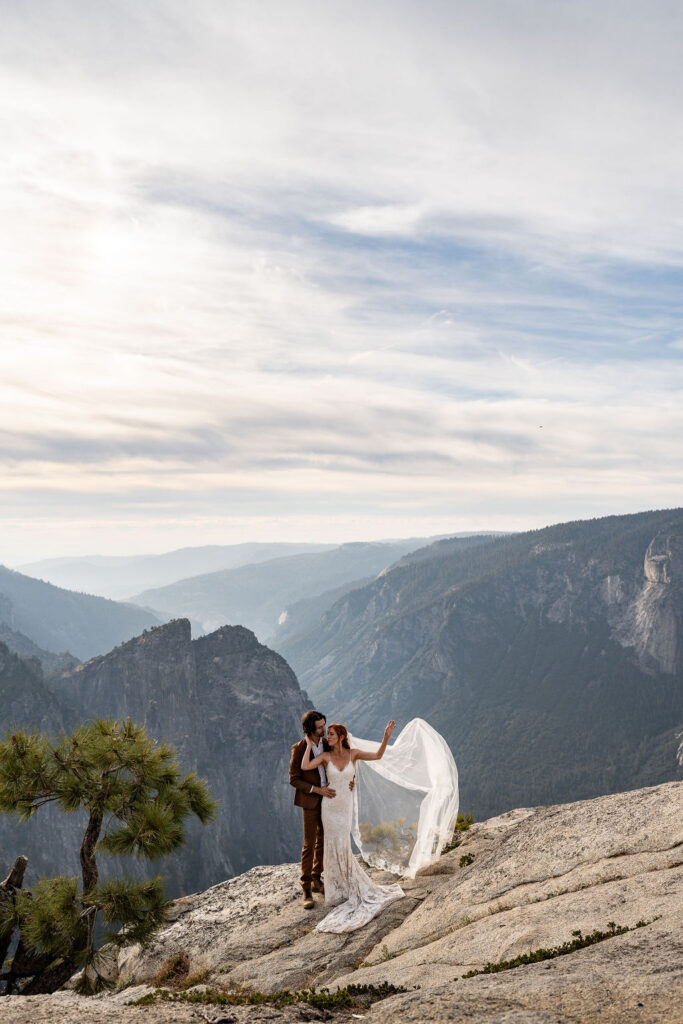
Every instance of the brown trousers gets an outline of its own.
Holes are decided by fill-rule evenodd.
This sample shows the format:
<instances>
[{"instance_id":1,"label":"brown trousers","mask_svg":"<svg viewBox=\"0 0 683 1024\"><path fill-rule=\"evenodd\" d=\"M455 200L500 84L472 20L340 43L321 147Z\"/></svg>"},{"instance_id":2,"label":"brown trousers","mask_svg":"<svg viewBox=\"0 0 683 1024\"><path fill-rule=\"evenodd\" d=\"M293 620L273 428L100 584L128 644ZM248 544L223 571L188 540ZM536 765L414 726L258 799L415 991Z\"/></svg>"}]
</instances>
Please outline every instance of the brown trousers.
<instances>
[{"instance_id":1,"label":"brown trousers","mask_svg":"<svg viewBox=\"0 0 683 1024\"><path fill-rule=\"evenodd\" d=\"M302 808L303 816L303 844L301 858L301 883L303 888L310 888L313 877L320 877L323 870L324 837L321 812L323 800L319 800L315 808Z\"/></svg>"}]
</instances>

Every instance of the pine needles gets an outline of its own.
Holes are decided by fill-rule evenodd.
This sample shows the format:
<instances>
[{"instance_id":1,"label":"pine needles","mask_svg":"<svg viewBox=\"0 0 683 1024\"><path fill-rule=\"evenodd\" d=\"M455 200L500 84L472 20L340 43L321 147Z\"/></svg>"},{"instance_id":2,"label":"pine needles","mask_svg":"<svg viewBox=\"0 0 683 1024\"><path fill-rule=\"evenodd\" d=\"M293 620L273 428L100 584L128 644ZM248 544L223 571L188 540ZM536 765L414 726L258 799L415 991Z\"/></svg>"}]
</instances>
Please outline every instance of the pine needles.
<instances>
[{"instance_id":1,"label":"pine needles","mask_svg":"<svg viewBox=\"0 0 683 1024\"><path fill-rule=\"evenodd\" d=\"M89 817L80 848L81 878L42 879L31 893L20 891L0 908L0 935L18 927L24 946L35 954L36 963L61 957L65 970L85 965L83 988L97 989L102 983L98 965L102 962L94 945L98 918L106 927L106 940L117 945L147 941L164 920L166 906L162 882L158 876L136 884L124 878L100 882L96 854L132 855L151 862L178 849L185 840L185 822L194 815L205 825L215 816L216 806L205 781L192 774L182 775L174 749L164 742L156 743L143 728L128 720L99 720L79 725L71 735L63 735L54 743L42 734L20 730L10 731L0 745L0 812L15 814L24 822L50 802L66 813L85 811Z\"/></svg>"}]
</instances>

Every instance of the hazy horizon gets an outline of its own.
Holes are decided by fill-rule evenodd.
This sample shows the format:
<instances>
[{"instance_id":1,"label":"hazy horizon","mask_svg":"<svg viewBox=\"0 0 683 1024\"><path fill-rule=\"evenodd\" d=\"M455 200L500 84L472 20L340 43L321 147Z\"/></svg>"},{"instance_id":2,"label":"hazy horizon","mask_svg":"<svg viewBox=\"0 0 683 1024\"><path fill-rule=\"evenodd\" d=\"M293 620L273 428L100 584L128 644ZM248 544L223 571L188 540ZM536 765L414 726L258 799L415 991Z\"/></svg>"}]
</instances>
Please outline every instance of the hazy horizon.
<instances>
[{"instance_id":1,"label":"hazy horizon","mask_svg":"<svg viewBox=\"0 0 683 1024\"><path fill-rule=\"evenodd\" d=\"M390 543L399 540L421 539L430 540L440 536L455 535L462 532L467 533L471 531L447 531L443 534L410 533L399 536L354 537L341 540L336 539L326 540L314 540L310 538L302 538L286 541L279 537L274 537L264 540L260 538L235 541L217 542L205 542L201 544L182 544L172 548L161 547L157 549L123 550L119 553L90 550L67 553L51 553L12 562L3 562L0 556L0 563L8 568L16 569L36 563L71 558L123 558L154 557L197 548L221 546L234 546L256 544L271 544L275 543L297 545L305 544L335 547L352 542L365 542ZM481 529L482 534L498 532Z\"/></svg>"},{"instance_id":2,"label":"hazy horizon","mask_svg":"<svg viewBox=\"0 0 683 1024\"><path fill-rule=\"evenodd\" d=\"M161 556L187 550L209 547L235 546L255 544L305 544L335 547L354 542L365 542L390 543L402 540L424 540L429 543L438 538L461 535L480 534L521 533L569 522L604 518L600 516L578 516L554 521L522 525L515 529L502 530L483 526L477 529L446 530L434 533L417 530L398 534L378 534L374 536L356 535L343 538L332 536L328 539L316 539L306 535L284 540L281 536L248 538L228 541L204 541L200 543L183 543L169 547L162 546L156 547L124 548L116 552L99 550L76 550L64 552L51 552L33 557L4 562L0 554L0 564L15 570L40 562L74 559L101 558L132 558ZM603 516L620 515L636 515L641 513L667 510L666 509L634 509L628 512L606 512ZM678 506L670 506L672 511Z\"/></svg>"}]
</instances>

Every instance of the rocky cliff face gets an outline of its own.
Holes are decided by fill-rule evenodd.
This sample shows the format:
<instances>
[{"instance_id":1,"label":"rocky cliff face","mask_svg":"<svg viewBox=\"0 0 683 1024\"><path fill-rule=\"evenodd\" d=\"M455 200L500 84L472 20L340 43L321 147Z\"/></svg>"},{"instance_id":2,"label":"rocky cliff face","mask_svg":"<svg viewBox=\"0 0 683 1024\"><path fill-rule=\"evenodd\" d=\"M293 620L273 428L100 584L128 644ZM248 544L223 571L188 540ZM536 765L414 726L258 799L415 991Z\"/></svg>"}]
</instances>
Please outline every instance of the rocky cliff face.
<instances>
[{"instance_id":1,"label":"rocky cliff face","mask_svg":"<svg viewBox=\"0 0 683 1024\"><path fill-rule=\"evenodd\" d=\"M661 671L668 674L680 673L683 669L683 539L679 533L664 529L653 538L644 554L643 579L635 579L635 586L625 583L617 576L605 596L608 606L608 618L615 637L622 645L633 647L641 664L645 669Z\"/></svg>"},{"instance_id":2,"label":"rocky cliff face","mask_svg":"<svg viewBox=\"0 0 683 1024\"><path fill-rule=\"evenodd\" d=\"M50 997L10 997L0 1001L0 1021L29 1024L40 1018L58 1024L79 1017L91 1024L176 1021L257 1022L332 1019L304 1003L289 1007L168 1004L142 1008L126 1005L154 989L154 979L165 961L182 953L187 959L187 975L202 976L191 992L211 988L267 992L325 985L333 992L340 986L388 983L408 989L367 1008L336 1011L333 1019L341 1024L363 1017L369 1024L451 1022L460 1024L679 1024L683 1019L683 916L683 782L566 805L518 809L473 826L457 847L403 886L407 896L357 932L343 935L320 934L312 930L327 911L320 900L309 913L300 906L297 864L255 868L241 876L175 902L169 923L147 949L131 948L120 953L110 972L118 992L87 1001L67 992ZM527 953L571 943L578 933L607 932L610 921L632 930L554 958L468 978L462 975Z\"/></svg>"},{"instance_id":3,"label":"rocky cliff face","mask_svg":"<svg viewBox=\"0 0 683 1024\"><path fill-rule=\"evenodd\" d=\"M416 715L427 718L450 742L461 772L464 806L478 815L498 813L525 800L540 802L578 798L683 777L677 753L683 731L683 511L668 511L569 524L490 541L460 551L443 541L420 559L393 567L372 583L349 594L333 606L310 632L289 639L281 649L316 702L360 735L379 735L388 717L401 723Z\"/></svg>"},{"instance_id":4,"label":"rocky cliff face","mask_svg":"<svg viewBox=\"0 0 683 1024\"><path fill-rule=\"evenodd\" d=\"M255 863L272 863L292 855L300 841L300 824L293 803L287 773L290 746L300 735L300 718L307 705L292 671L280 656L259 643L251 632L241 627L226 627L192 642L188 620L177 620L149 632L59 678L58 694L86 715L129 717L144 724L153 736L166 739L176 747L185 768L206 777L221 806L218 821L207 828L195 828L177 871L177 886L186 888L190 878L206 880L230 876Z\"/></svg>"},{"instance_id":5,"label":"rocky cliff face","mask_svg":"<svg viewBox=\"0 0 683 1024\"><path fill-rule=\"evenodd\" d=\"M7 728L29 722L37 729L59 730L64 728L68 717L68 712L59 702L55 701L54 695L45 684L41 665L37 658L22 658L0 640L0 694L2 698L2 720Z\"/></svg>"},{"instance_id":6,"label":"rocky cliff face","mask_svg":"<svg viewBox=\"0 0 683 1024\"><path fill-rule=\"evenodd\" d=\"M145 725L153 737L166 739L177 748L184 771L194 770L208 779L213 794L220 802L219 819L206 828L192 828L184 851L161 866L173 892L186 891L233 875L257 863L273 863L294 857L300 844L300 821L293 803L287 772L290 746L300 736L300 718L307 705L293 672L279 655L258 643L253 634L241 627L227 627L193 642L188 620L178 620L148 632L101 656L51 679L51 691L40 700L29 697L17 720L53 733L61 727L59 707L71 708L71 718L128 717ZM3 847L7 861L20 852L28 852L30 867L49 861L49 872L77 870L73 825L62 843L50 845L49 856L36 848L41 835L41 813L34 820L31 841L26 844L27 833L12 823L14 835L11 841L5 828Z\"/></svg>"},{"instance_id":7,"label":"rocky cliff face","mask_svg":"<svg viewBox=\"0 0 683 1024\"><path fill-rule=\"evenodd\" d=\"M0 641L0 705L2 709L3 731L24 726L51 734L57 734L70 727L74 720L74 709L60 701L45 682L39 658L22 658ZM14 817L0 815L0 873L6 874L18 854L29 853L31 861L30 879L35 880L41 875L55 874L62 868L71 875L78 870L76 828L75 819L65 815L50 806L45 806L37 816L20 826Z\"/></svg>"},{"instance_id":8,"label":"rocky cliff face","mask_svg":"<svg viewBox=\"0 0 683 1024\"><path fill-rule=\"evenodd\" d=\"M66 652L59 653L43 650L29 638L23 634L12 630L5 621L0 621L0 642L4 643L10 650L25 660L37 659L42 668L42 673L45 678L49 678L53 674L73 668L78 664L78 659ZM0 619L2 616L2 604L0 600Z\"/></svg>"}]
</instances>

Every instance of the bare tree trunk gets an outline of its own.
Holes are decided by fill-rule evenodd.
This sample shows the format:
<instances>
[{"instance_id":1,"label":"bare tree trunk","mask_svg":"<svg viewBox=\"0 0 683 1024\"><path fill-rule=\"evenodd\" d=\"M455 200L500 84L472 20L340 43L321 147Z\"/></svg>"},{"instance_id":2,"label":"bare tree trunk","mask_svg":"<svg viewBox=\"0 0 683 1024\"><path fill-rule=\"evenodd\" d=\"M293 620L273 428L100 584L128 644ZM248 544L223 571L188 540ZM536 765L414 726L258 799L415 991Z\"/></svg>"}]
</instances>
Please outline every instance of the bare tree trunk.
<instances>
[{"instance_id":1,"label":"bare tree trunk","mask_svg":"<svg viewBox=\"0 0 683 1024\"><path fill-rule=\"evenodd\" d=\"M78 966L76 960L69 958L65 958L50 966L48 957L48 963L40 963L40 969L21 990L21 995L42 994L47 994L57 991L76 971Z\"/></svg>"},{"instance_id":2,"label":"bare tree trunk","mask_svg":"<svg viewBox=\"0 0 683 1024\"><path fill-rule=\"evenodd\" d=\"M9 887L16 889L21 888L23 883L23 879L28 861L26 856L22 855L17 857L13 866L8 876L0 885L0 889L5 889Z\"/></svg>"},{"instance_id":3,"label":"bare tree trunk","mask_svg":"<svg viewBox=\"0 0 683 1024\"><path fill-rule=\"evenodd\" d=\"M87 896L96 888L98 880L98 871L95 856L95 848L100 834L103 818L103 810L97 807L91 810L90 816L80 849L80 858L82 869L83 896ZM95 936L96 910L92 907L86 916L87 931L86 948L92 951Z\"/></svg>"},{"instance_id":4,"label":"bare tree trunk","mask_svg":"<svg viewBox=\"0 0 683 1024\"><path fill-rule=\"evenodd\" d=\"M80 850L80 859L82 870L83 895L87 895L96 887L98 879L98 871L95 856L95 848L100 834L103 818L103 812L101 808L95 808L91 810L88 824L82 842Z\"/></svg>"},{"instance_id":5,"label":"bare tree trunk","mask_svg":"<svg viewBox=\"0 0 683 1024\"><path fill-rule=\"evenodd\" d=\"M45 972L54 958L47 954L38 954L25 946L21 933L7 978L5 995L11 995L17 983L29 978L33 982ZM71 971L73 974L74 967ZM23 987L21 991L23 995Z\"/></svg>"},{"instance_id":6,"label":"bare tree trunk","mask_svg":"<svg viewBox=\"0 0 683 1024\"><path fill-rule=\"evenodd\" d=\"M0 906L4 909L7 903L14 900L15 892L22 887L24 875L28 861L26 857L22 855L16 859L14 864L6 879L0 885ZM0 938L0 969L4 963L6 957L13 937L13 929L5 936Z\"/></svg>"}]
</instances>

